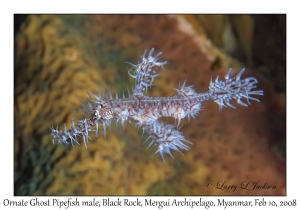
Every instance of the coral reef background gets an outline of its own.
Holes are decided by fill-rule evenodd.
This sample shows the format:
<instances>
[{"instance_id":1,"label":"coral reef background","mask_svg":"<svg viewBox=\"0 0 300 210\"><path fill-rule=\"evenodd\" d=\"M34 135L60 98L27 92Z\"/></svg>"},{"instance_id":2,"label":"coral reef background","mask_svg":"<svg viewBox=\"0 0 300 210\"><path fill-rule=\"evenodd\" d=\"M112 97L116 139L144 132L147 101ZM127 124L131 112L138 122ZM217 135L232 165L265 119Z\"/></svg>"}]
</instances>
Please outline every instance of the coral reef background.
<instances>
[{"instance_id":1,"label":"coral reef background","mask_svg":"<svg viewBox=\"0 0 300 210\"><path fill-rule=\"evenodd\" d=\"M286 24L285 15L82 15L15 15L15 38L14 119L14 195L284 195L286 186L285 146L286 142L286 97L285 80L286 71L285 30ZM265 91L260 103L252 102L248 108L233 103L238 109L225 108L221 113L217 105L212 102L203 102L203 109L197 118L188 123L186 119L181 122L184 136L195 145L183 156L174 152L174 159L167 156L165 164L158 155L151 157L155 149L147 150L143 143L146 137L132 125L126 124L124 132L121 127L112 126L105 140L101 132L98 138L93 133L87 149L83 146L68 147L52 144L50 133L50 126L59 126L61 130L65 122L69 128L73 118L77 120L82 119L82 115L77 109L87 96L87 91L97 92L99 88L114 88L120 94L133 86L133 80L126 74L130 66L125 61L136 63L142 53L152 47L164 53L163 58L169 62L162 73L154 82L155 86L146 93L152 96L170 96L174 93L179 81L186 79L188 85L195 85L197 93L207 91L211 76L215 78L219 74L223 79L229 67L233 68L235 73L243 67L248 68L244 76L253 75L259 79L259 88ZM243 181L276 186L275 189L261 189L247 190L239 188ZM221 189L217 182L238 186L237 190Z\"/></svg>"}]
</instances>

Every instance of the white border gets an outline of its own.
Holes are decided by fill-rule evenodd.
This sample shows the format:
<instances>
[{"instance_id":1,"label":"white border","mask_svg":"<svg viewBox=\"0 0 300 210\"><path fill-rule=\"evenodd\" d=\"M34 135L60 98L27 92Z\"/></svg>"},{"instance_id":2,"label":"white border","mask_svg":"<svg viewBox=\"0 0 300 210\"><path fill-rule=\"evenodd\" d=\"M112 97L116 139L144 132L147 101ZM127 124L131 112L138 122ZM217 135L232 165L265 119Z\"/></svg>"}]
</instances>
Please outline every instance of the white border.
<instances>
[{"instance_id":1,"label":"white border","mask_svg":"<svg viewBox=\"0 0 300 210\"><path fill-rule=\"evenodd\" d=\"M287 67L288 71L287 76L287 160L287 197L266 197L265 200L276 200L278 204L281 199L287 201L297 198L296 193L300 189L298 177L299 173L299 135L296 130L299 130L298 121L299 116L298 93L299 87L297 87L300 77L297 63L299 59L299 12L296 5L291 2L257 1L248 1L249 3L238 1L162 1L155 0L149 1L130 1L126 0L122 1L81 1L78 5L77 1L60 1L56 0L48 1L39 1L36 0L32 1L2 1L0 8L1 8L1 33L0 37L1 47L1 96L2 101L1 106L1 114L2 118L0 127L1 135L1 173L0 186L1 190L0 202L2 207L4 198L15 200L32 199L32 197L13 197L13 131L13 106L13 62L13 14L16 13L119 13L287 13ZM257 199L261 197L225 197L226 200L242 200ZM223 197L204 197L205 200L213 200L216 202ZM182 207L165 207L162 209L182 209ZM67 200L68 197L57 197L59 199ZM79 200L84 200L89 197L80 197ZM162 197L152 197L156 200L162 199ZM39 199L49 199L46 197L39 197ZM15 207L6 207L6 209L14 209ZM190 198L197 199L195 196ZM147 197L141 197L142 200ZM52 199L56 197L48 197Z\"/></svg>"}]
</instances>

